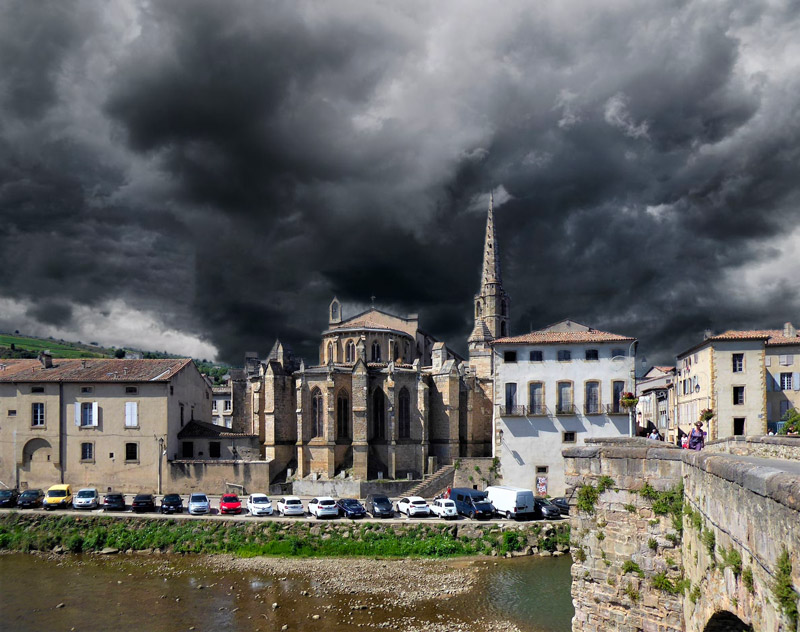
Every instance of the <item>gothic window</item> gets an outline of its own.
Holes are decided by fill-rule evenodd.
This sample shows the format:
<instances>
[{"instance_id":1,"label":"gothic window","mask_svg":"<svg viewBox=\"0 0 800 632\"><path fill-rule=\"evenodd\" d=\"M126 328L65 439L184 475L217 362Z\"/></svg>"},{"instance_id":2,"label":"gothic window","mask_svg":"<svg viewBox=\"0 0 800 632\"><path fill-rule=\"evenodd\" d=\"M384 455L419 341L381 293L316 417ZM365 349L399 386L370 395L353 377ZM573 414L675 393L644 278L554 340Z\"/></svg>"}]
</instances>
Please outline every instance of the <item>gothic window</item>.
<instances>
[{"instance_id":1,"label":"gothic window","mask_svg":"<svg viewBox=\"0 0 800 632\"><path fill-rule=\"evenodd\" d=\"M476 318L480 318L482 315L482 308L480 302L476 302L476 310L475 314Z\"/></svg>"},{"instance_id":2,"label":"gothic window","mask_svg":"<svg viewBox=\"0 0 800 632\"><path fill-rule=\"evenodd\" d=\"M381 348L380 344L377 340L372 343L372 347L371 360L373 362L381 362Z\"/></svg>"},{"instance_id":3,"label":"gothic window","mask_svg":"<svg viewBox=\"0 0 800 632\"><path fill-rule=\"evenodd\" d=\"M332 343L328 343L328 354L327 358L328 362L330 362L334 361L333 352L334 352L334 348Z\"/></svg>"},{"instance_id":4,"label":"gothic window","mask_svg":"<svg viewBox=\"0 0 800 632\"><path fill-rule=\"evenodd\" d=\"M507 301L503 300L501 303L501 315L503 316L507 316L508 307L507 306Z\"/></svg>"},{"instance_id":5,"label":"gothic window","mask_svg":"<svg viewBox=\"0 0 800 632\"><path fill-rule=\"evenodd\" d=\"M505 337L507 334L507 325L505 321L501 321L501 329L500 333L501 337Z\"/></svg>"},{"instance_id":6,"label":"gothic window","mask_svg":"<svg viewBox=\"0 0 800 632\"><path fill-rule=\"evenodd\" d=\"M311 394L312 404L312 423L313 437L323 437L324 417L323 397L321 392L318 388L314 388Z\"/></svg>"},{"instance_id":7,"label":"gothic window","mask_svg":"<svg viewBox=\"0 0 800 632\"><path fill-rule=\"evenodd\" d=\"M337 438L342 439L350 438L350 425L349 421L350 415L350 407L348 394L345 390L341 390L338 395L337 400Z\"/></svg>"},{"instance_id":8,"label":"gothic window","mask_svg":"<svg viewBox=\"0 0 800 632\"><path fill-rule=\"evenodd\" d=\"M385 416L385 398L383 392L379 387L374 391L372 400L373 432L373 439L386 439Z\"/></svg>"},{"instance_id":9,"label":"gothic window","mask_svg":"<svg viewBox=\"0 0 800 632\"><path fill-rule=\"evenodd\" d=\"M346 343L346 363L353 363L355 360L355 343L351 340Z\"/></svg>"},{"instance_id":10,"label":"gothic window","mask_svg":"<svg viewBox=\"0 0 800 632\"><path fill-rule=\"evenodd\" d=\"M339 307L338 303L334 302L331 306L331 320L335 320L338 319L339 313Z\"/></svg>"},{"instance_id":11,"label":"gothic window","mask_svg":"<svg viewBox=\"0 0 800 632\"><path fill-rule=\"evenodd\" d=\"M398 401L398 426L399 438L404 439L410 438L410 396L408 391L405 387L400 390Z\"/></svg>"}]
</instances>

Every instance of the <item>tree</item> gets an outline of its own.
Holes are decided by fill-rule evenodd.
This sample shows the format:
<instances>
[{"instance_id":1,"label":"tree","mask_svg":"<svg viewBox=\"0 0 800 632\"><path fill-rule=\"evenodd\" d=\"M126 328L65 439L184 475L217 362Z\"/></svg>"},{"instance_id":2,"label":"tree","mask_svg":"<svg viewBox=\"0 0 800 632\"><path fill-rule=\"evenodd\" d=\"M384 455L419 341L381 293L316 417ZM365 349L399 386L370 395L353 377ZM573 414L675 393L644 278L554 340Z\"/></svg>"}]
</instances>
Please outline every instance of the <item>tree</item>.
<instances>
[{"instance_id":1,"label":"tree","mask_svg":"<svg viewBox=\"0 0 800 632\"><path fill-rule=\"evenodd\" d=\"M115 350L114 355L115 358L122 359L124 358L126 354L125 349L119 348Z\"/></svg>"}]
</instances>

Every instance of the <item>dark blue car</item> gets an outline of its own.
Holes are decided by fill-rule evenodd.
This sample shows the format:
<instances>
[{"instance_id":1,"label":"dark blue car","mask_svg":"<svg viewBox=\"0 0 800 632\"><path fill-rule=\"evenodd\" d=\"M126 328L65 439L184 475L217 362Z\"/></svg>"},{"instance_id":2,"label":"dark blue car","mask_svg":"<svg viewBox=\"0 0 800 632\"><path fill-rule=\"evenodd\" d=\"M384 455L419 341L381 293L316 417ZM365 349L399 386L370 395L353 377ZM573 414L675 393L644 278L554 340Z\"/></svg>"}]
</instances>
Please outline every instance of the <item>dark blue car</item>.
<instances>
[{"instance_id":1,"label":"dark blue car","mask_svg":"<svg viewBox=\"0 0 800 632\"><path fill-rule=\"evenodd\" d=\"M367 514L366 510L362 504L357 499L351 498L345 498L343 499L339 499L336 504L339 512L339 516L353 519L356 518L365 517Z\"/></svg>"}]
</instances>

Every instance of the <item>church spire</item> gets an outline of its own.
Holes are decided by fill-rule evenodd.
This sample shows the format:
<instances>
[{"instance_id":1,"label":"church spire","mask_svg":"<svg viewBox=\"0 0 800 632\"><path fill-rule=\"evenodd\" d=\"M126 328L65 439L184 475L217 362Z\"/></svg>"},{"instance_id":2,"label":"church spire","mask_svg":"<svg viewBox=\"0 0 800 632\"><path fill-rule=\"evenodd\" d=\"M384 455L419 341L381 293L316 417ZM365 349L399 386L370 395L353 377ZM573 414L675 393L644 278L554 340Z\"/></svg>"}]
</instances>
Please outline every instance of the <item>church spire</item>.
<instances>
[{"instance_id":1,"label":"church spire","mask_svg":"<svg viewBox=\"0 0 800 632\"><path fill-rule=\"evenodd\" d=\"M509 318L509 299L502 286L502 281L493 212L493 193L490 193L483 258L483 263L479 293L475 297L475 324L468 341L471 351L487 348L488 343L497 338L508 336L509 332L508 324Z\"/></svg>"},{"instance_id":2,"label":"church spire","mask_svg":"<svg viewBox=\"0 0 800 632\"><path fill-rule=\"evenodd\" d=\"M490 192L490 197L487 220L483 260L483 267L481 283L481 291L485 292L488 284L500 284L502 283L498 250L493 215L493 192Z\"/></svg>"}]
</instances>

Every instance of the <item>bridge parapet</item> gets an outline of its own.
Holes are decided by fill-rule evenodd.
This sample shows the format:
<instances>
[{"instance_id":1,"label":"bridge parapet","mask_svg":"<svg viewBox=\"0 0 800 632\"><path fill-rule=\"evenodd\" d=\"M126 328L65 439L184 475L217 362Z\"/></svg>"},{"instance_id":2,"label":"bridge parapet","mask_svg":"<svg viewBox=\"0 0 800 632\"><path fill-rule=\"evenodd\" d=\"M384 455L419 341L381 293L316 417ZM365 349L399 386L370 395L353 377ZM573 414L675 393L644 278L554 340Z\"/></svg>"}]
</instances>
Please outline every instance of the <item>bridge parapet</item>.
<instances>
[{"instance_id":1,"label":"bridge parapet","mask_svg":"<svg viewBox=\"0 0 800 632\"><path fill-rule=\"evenodd\" d=\"M725 438L710 442L706 446L704 452L725 453L736 455L743 455L788 460L800 461L800 437L778 436L770 436L738 436Z\"/></svg>"},{"instance_id":2,"label":"bridge parapet","mask_svg":"<svg viewBox=\"0 0 800 632\"><path fill-rule=\"evenodd\" d=\"M663 594L652 585L656 575L671 583L680 579L680 539L670 514L656 514L653 509L653 494L660 498L681 485L681 450L647 439L592 440L584 446L563 450L568 486L578 488L572 499L572 594L576 612L572 627L575 632L603 632L629 630L657 630L661 632L677 632L683 630L682 601L679 594Z\"/></svg>"},{"instance_id":3,"label":"bridge parapet","mask_svg":"<svg viewBox=\"0 0 800 632\"><path fill-rule=\"evenodd\" d=\"M762 448L795 450L793 440L761 441L751 439L713 443L708 450L697 452L665 447L663 443L639 439L596 440L564 451L568 485L576 489L572 497L572 593L576 611L572 632L629 631L698 632L762 630L798 632L798 588L800 584L800 461L764 459L751 454L763 454Z\"/></svg>"}]
</instances>

